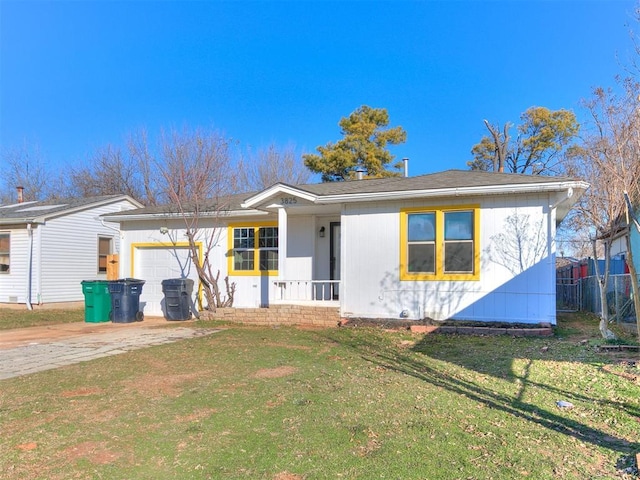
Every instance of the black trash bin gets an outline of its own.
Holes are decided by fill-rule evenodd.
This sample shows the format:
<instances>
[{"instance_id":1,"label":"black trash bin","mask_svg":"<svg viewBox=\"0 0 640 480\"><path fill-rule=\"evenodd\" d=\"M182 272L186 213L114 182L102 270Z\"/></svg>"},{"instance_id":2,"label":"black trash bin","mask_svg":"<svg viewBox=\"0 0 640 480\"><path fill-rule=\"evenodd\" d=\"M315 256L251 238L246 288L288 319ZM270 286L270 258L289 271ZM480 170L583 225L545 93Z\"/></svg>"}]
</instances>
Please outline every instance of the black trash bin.
<instances>
[{"instance_id":1,"label":"black trash bin","mask_svg":"<svg viewBox=\"0 0 640 480\"><path fill-rule=\"evenodd\" d=\"M165 302L164 315L167 320L189 320L191 317L191 295L193 290L194 280L186 278L180 278L178 279L168 279L162 281L162 288Z\"/></svg>"},{"instance_id":2,"label":"black trash bin","mask_svg":"<svg viewBox=\"0 0 640 480\"><path fill-rule=\"evenodd\" d=\"M143 320L144 316L143 312L139 309L139 299L145 281L132 278L126 278L113 281L109 281L109 292L111 295L111 321L115 323L129 323Z\"/></svg>"}]
</instances>

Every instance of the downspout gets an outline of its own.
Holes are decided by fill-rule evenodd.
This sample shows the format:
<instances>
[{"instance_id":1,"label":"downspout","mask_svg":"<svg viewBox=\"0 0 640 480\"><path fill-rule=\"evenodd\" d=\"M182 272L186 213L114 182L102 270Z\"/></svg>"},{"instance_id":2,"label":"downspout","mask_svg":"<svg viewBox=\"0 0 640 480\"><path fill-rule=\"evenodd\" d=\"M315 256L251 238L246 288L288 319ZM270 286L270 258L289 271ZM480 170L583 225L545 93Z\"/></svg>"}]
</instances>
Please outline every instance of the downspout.
<instances>
[{"instance_id":1,"label":"downspout","mask_svg":"<svg viewBox=\"0 0 640 480\"><path fill-rule=\"evenodd\" d=\"M98 218L104 228L110 229L117 232L121 234L122 233L120 229L115 227L110 226L105 224L105 220L103 218L99 217Z\"/></svg>"},{"instance_id":2,"label":"downspout","mask_svg":"<svg viewBox=\"0 0 640 480\"><path fill-rule=\"evenodd\" d=\"M28 259L27 273L26 292L25 302L28 310L34 310L31 301L32 279L33 252L33 232L31 223L27 223L27 231L29 240Z\"/></svg>"}]
</instances>

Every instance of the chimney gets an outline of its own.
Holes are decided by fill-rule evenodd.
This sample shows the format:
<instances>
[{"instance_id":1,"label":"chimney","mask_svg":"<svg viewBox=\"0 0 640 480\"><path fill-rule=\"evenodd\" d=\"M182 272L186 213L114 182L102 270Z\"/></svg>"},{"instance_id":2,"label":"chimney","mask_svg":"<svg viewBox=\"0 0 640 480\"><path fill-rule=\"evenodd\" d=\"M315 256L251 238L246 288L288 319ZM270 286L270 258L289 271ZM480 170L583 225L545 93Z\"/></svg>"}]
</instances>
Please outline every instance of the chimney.
<instances>
[{"instance_id":1,"label":"chimney","mask_svg":"<svg viewBox=\"0 0 640 480\"><path fill-rule=\"evenodd\" d=\"M17 193L17 199L18 203L23 203L24 200L23 195L24 187L22 186L18 186L16 187Z\"/></svg>"},{"instance_id":2,"label":"chimney","mask_svg":"<svg viewBox=\"0 0 640 480\"><path fill-rule=\"evenodd\" d=\"M404 166L404 177L408 177L409 176L408 171L408 164L409 160L408 158L404 158L402 159Z\"/></svg>"}]
</instances>

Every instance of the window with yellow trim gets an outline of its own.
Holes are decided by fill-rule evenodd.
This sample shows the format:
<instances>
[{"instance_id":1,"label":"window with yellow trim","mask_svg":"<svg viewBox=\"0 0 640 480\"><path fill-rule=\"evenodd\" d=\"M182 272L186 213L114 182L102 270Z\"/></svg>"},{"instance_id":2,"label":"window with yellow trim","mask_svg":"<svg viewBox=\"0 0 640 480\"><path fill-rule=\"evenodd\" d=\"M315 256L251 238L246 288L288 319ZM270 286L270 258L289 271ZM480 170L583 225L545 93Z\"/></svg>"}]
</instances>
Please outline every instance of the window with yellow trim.
<instances>
[{"instance_id":1,"label":"window with yellow trim","mask_svg":"<svg viewBox=\"0 0 640 480\"><path fill-rule=\"evenodd\" d=\"M401 280L477 280L479 276L479 208L475 206L464 207L424 209L405 209L401 211Z\"/></svg>"},{"instance_id":2,"label":"window with yellow trim","mask_svg":"<svg viewBox=\"0 0 640 480\"><path fill-rule=\"evenodd\" d=\"M230 227L231 249L230 274L261 274L268 271L271 274L276 274L278 267L278 226L234 226Z\"/></svg>"}]
</instances>

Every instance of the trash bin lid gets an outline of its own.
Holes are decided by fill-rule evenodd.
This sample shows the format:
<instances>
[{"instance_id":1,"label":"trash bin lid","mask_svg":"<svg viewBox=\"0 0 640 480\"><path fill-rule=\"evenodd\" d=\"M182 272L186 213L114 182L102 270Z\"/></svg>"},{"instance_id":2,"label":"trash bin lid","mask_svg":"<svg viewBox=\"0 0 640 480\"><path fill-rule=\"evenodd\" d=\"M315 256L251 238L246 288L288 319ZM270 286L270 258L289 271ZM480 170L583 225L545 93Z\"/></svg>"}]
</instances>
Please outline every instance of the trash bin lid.
<instances>
[{"instance_id":1,"label":"trash bin lid","mask_svg":"<svg viewBox=\"0 0 640 480\"><path fill-rule=\"evenodd\" d=\"M109 283L113 283L132 284L143 284L147 281L144 280L132 278L125 278L121 279L109 281Z\"/></svg>"},{"instance_id":2,"label":"trash bin lid","mask_svg":"<svg viewBox=\"0 0 640 480\"><path fill-rule=\"evenodd\" d=\"M195 282L191 279L187 278L177 278L173 279L168 279L162 280L161 284L164 286L179 286L192 284Z\"/></svg>"}]
</instances>

